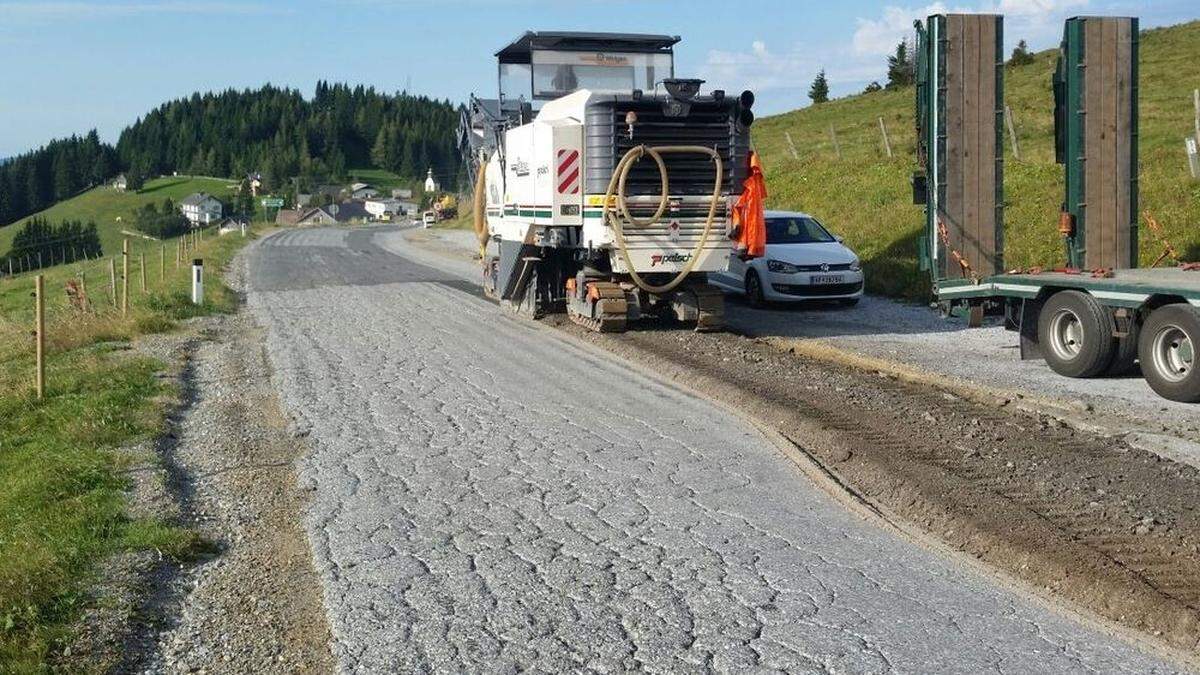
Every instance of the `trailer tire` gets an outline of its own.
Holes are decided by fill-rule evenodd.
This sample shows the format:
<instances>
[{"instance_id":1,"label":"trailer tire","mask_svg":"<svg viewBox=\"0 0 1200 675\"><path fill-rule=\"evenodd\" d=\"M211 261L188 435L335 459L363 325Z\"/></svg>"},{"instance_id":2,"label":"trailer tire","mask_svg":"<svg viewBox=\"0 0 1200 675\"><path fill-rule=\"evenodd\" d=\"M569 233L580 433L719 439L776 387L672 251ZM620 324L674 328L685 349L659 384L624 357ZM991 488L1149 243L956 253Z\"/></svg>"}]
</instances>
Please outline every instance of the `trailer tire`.
<instances>
[{"instance_id":1,"label":"trailer tire","mask_svg":"<svg viewBox=\"0 0 1200 675\"><path fill-rule=\"evenodd\" d=\"M1117 346L1113 333L1115 324L1111 313L1090 295L1079 291L1069 290L1058 292L1047 299L1039 314L1038 335L1045 361L1058 374L1074 378L1091 378L1105 373L1113 361Z\"/></svg>"},{"instance_id":2,"label":"trailer tire","mask_svg":"<svg viewBox=\"0 0 1200 675\"><path fill-rule=\"evenodd\" d=\"M1170 400L1188 403L1200 402L1200 369L1196 369L1196 350L1200 345L1200 309L1180 303L1163 306L1153 311L1142 327L1139 339L1139 357L1143 375L1152 389L1161 396Z\"/></svg>"},{"instance_id":3,"label":"trailer tire","mask_svg":"<svg viewBox=\"0 0 1200 675\"><path fill-rule=\"evenodd\" d=\"M1107 371L1108 376L1119 377L1128 375L1137 371L1137 363L1139 346L1140 324L1134 319L1130 319L1128 334L1124 337L1117 338L1117 346L1113 360Z\"/></svg>"}]
</instances>

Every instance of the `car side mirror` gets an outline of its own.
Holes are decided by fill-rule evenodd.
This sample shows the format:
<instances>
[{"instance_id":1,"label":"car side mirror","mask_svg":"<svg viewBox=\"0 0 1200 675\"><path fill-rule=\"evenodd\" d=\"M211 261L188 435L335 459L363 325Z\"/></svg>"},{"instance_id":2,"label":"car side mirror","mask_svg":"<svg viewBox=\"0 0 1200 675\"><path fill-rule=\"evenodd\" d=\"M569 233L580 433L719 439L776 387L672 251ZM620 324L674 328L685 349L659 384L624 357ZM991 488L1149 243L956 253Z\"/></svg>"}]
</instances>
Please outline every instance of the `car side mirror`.
<instances>
[{"instance_id":1,"label":"car side mirror","mask_svg":"<svg viewBox=\"0 0 1200 675\"><path fill-rule=\"evenodd\" d=\"M837 243L842 244L843 244L845 240L843 236L839 235L834 235L834 237Z\"/></svg>"}]
</instances>

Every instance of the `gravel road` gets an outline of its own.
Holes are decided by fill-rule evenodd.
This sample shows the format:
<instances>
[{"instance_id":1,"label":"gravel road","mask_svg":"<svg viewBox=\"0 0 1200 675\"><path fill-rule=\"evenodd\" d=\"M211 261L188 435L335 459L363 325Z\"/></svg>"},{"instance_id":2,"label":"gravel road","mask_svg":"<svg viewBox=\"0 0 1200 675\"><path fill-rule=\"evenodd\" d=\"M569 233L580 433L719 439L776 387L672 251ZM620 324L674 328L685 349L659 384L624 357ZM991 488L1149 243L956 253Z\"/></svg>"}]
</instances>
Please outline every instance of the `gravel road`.
<instances>
[{"instance_id":1,"label":"gravel road","mask_svg":"<svg viewBox=\"0 0 1200 675\"><path fill-rule=\"evenodd\" d=\"M531 322L506 317L463 277L466 265L423 266L395 231L308 230L279 233L249 248L249 306L268 331L267 347L285 408L312 449L299 470L301 485L313 492L305 520L333 634L335 658L344 670L706 670L778 669L814 672L1169 672L1175 667L1070 619L852 515L802 476L767 440L729 413L620 365Z\"/></svg>"}]
</instances>

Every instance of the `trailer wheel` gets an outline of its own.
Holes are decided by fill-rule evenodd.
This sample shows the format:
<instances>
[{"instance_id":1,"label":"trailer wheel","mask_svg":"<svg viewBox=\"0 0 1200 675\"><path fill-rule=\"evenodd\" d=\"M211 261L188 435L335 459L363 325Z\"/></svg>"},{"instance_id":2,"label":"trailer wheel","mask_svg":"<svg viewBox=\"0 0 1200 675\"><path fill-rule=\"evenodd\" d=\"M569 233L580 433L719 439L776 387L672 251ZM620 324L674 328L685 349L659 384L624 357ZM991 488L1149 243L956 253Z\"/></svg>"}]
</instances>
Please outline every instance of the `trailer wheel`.
<instances>
[{"instance_id":1,"label":"trailer wheel","mask_svg":"<svg viewBox=\"0 0 1200 675\"><path fill-rule=\"evenodd\" d=\"M1200 310L1185 304L1169 304L1154 310L1143 326L1139 340L1139 357L1143 374L1151 388L1162 397L1179 402L1200 402L1200 372L1197 368L1196 350L1200 345Z\"/></svg>"},{"instance_id":2,"label":"trailer wheel","mask_svg":"<svg viewBox=\"0 0 1200 675\"><path fill-rule=\"evenodd\" d=\"M1068 290L1056 293L1046 301L1039 315L1038 334L1045 361L1058 374L1075 378L1090 378L1105 372L1113 361L1117 343L1113 336L1114 322L1111 314L1090 295L1079 291Z\"/></svg>"},{"instance_id":3,"label":"trailer wheel","mask_svg":"<svg viewBox=\"0 0 1200 675\"><path fill-rule=\"evenodd\" d=\"M1128 375L1136 371L1139 346L1140 325L1135 318L1130 318L1127 336L1117 338L1117 346L1113 360L1107 371L1108 375L1116 377Z\"/></svg>"}]
</instances>

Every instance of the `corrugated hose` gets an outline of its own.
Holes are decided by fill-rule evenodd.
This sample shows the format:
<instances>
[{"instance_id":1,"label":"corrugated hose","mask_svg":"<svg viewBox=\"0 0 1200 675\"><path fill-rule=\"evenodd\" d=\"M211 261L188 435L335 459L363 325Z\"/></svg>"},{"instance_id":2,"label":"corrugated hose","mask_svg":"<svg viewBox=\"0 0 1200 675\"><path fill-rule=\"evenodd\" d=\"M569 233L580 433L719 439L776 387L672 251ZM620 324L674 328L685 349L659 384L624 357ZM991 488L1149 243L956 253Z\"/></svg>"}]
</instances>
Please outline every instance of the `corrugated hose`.
<instances>
[{"instance_id":1,"label":"corrugated hose","mask_svg":"<svg viewBox=\"0 0 1200 675\"><path fill-rule=\"evenodd\" d=\"M616 243L630 275L636 285L646 292L659 294L669 292L682 283L695 267L711 234L723 183L723 164L719 153L711 148L693 145L651 147L640 145L629 150L616 165L607 189L603 209L604 220L612 227ZM714 188L707 217L701 238L683 269L668 283L661 285L653 285L643 279L635 269L628 251L623 229L626 224L636 227L648 227L659 223L669 204L669 183L668 174L662 154L701 154L709 156L716 165ZM629 211L626 196L626 185L629 173L634 164L647 154L657 165L661 180L661 192L659 204L653 216L647 219L636 219ZM620 212L616 213L612 208L614 197Z\"/></svg>"}]
</instances>

